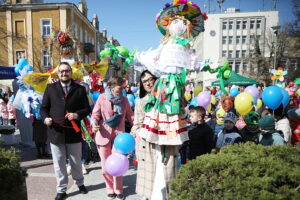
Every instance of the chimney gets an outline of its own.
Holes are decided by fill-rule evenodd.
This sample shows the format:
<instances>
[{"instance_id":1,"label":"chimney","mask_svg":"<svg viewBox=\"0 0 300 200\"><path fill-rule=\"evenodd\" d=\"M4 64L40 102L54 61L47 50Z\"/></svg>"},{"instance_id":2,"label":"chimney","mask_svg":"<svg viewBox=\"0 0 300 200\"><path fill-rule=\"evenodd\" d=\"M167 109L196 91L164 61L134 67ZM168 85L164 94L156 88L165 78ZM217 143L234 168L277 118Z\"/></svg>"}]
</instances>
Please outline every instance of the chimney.
<instances>
[{"instance_id":1,"label":"chimney","mask_svg":"<svg viewBox=\"0 0 300 200\"><path fill-rule=\"evenodd\" d=\"M92 21L92 25L99 31L99 22L97 14L94 14L93 17Z\"/></svg>"},{"instance_id":2,"label":"chimney","mask_svg":"<svg viewBox=\"0 0 300 200\"><path fill-rule=\"evenodd\" d=\"M88 13L87 5L85 0L81 0L79 3L78 8L82 13L86 18L87 16L87 11Z\"/></svg>"}]
</instances>

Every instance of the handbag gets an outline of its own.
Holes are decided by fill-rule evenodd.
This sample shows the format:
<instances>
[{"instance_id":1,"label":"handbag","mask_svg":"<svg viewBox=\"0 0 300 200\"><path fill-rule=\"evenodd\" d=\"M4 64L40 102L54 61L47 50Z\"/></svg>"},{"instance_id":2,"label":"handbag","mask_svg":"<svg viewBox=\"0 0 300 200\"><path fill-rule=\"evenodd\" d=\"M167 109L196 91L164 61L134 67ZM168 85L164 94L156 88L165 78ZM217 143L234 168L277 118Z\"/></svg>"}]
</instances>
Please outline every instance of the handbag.
<instances>
[{"instance_id":1,"label":"handbag","mask_svg":"<svg viewBox=\"0 0 300 200\"><path fill-rule=\"evenodd\" d=\"M116 113L108 119L104 121L106 124L112 128L114 128L118 126L121 120L121 115L117 113Z\"/></svg>"}]
</instances>

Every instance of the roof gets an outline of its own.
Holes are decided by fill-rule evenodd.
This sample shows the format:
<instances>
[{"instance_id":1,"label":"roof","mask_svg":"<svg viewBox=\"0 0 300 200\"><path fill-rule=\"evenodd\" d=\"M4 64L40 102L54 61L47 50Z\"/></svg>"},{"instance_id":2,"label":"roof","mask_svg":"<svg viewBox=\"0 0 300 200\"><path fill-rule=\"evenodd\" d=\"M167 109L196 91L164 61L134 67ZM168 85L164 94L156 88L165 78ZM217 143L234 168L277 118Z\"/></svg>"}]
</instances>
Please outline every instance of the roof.
<instances>
[{"instance_id":1,"label":"roof","mask_svg":"<svg viewBox=\"0 0 300 200\"><path fill-rule=\"evenodd\" d=\"M231 74L230 78L226 80L224 80L224 85L249 85L256 84L256 80L254 79L250 79L252 78L245 77L236 73L237 72L232 71ZM213 82L212 81L212 86L218 86L220 85L220 81L218 80Z\"/></svg>"}]
</instances>

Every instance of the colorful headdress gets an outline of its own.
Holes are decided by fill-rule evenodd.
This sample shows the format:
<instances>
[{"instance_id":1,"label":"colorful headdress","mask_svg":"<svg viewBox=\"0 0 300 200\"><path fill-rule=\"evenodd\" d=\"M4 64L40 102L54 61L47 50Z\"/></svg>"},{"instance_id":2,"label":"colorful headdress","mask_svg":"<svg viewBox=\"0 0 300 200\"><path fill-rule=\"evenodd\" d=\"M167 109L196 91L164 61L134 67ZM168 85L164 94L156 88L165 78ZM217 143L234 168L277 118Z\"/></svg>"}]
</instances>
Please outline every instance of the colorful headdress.
<instances>
[{"instance_id":1,"label":"colorful headdress","mask_svg":"<svg viewBox=\"0 0 300 200\"><path fill-rule=\"evenodd\" d=\"M201 13L200 7L194 3L190 1L184 0L174 0L174 2L165 4L164 8L157 14L156 19L156 24L161 33L164 35L166 34L166 30L171 20L174 16L183 16L183 17L191 22L193 27L191 32L193 37L197 36L199 33L204 31L204 22L207 18L207 17L206 13Z\"/></svg>"}]
</instances>

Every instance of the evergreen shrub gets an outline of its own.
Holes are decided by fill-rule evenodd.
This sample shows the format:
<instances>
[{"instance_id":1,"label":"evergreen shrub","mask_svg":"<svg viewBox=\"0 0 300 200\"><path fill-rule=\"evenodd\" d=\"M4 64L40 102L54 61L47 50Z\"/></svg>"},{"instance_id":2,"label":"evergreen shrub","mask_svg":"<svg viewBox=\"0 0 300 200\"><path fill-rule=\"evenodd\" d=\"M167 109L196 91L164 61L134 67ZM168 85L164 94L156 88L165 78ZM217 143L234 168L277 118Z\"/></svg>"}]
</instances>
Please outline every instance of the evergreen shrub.
<instances>
[{"instance_id":1,"label":"evergreen shrub","mask_svg":"<svg viewBox=\"0 0 300 200\"><path fill-rule=\"evenodd\" d=\"M17 151L13 148L5 149L0 143L0 184L1 182L0 191L0 199L3 200L23 200L27 199L26 182L25 183L26 172L23 171L20 166L20 158L17 154Z\"/></svg>"},{"instance_id":2,"label":"evergreen shrub","mask_svg":"<svg viewBox=\"0 0 300 200\"><path fill-rule=\"evenodd\" d=\"M246 144L231 145L223 148L217 153L208 154L200 156L196 159L189 162L180 169L178 174L171 184L170 197L171 200L190 200L213 199L270 199L274 200L279 199L300 199L300 148L288 145L284 146L271 146L267 147L250 143L244 143Z\"/></svg>"}]
</instances>

